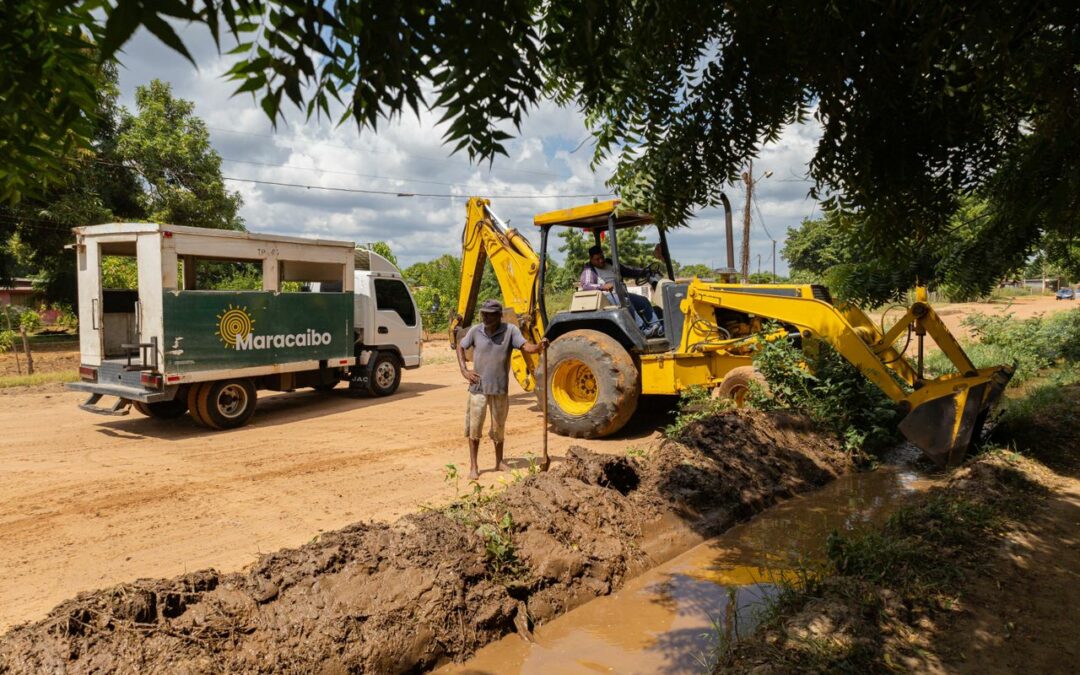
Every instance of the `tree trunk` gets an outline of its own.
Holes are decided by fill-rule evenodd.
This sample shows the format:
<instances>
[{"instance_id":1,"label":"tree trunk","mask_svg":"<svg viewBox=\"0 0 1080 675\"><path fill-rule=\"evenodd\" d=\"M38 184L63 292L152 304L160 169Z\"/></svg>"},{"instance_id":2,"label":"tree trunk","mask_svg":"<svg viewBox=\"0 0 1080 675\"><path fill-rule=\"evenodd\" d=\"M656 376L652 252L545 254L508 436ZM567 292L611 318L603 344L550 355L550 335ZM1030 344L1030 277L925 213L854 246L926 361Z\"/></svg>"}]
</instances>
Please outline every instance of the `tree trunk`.
<instances>
[{"instance_id":1,"label":"tree trunk","mask_svg":"<svg viewBox=\"0 0 1080 675\"><path fill-rule=\"evenodd\" d=\"M17 374L21 375L21 363L18 354L18 349L14 342L9 346L16 362ZM3 308L3 313L7 323L8 331L12 331L12 326L10 310L10 303L7 307Z\"/></svg>"},{"instance_id":2,"label":"tree trunk","mask_svg":"<svg viewBox=\"0 0 1080 675\"><path fill-rule=\"evenodd\" d=\"M24 327L20 327L20 333L21 335L27 362L27 375L34 375L33 361L29 342L28 333Z\"/></svg>"}]
</instances>

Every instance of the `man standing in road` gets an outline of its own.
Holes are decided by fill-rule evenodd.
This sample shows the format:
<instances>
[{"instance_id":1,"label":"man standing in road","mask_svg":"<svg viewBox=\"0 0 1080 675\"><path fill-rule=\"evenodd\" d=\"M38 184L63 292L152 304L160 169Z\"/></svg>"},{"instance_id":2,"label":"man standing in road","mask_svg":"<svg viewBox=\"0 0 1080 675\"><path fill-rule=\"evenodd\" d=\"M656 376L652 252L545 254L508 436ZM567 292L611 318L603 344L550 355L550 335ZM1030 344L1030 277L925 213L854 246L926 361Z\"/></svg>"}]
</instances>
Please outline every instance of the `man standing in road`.
<instances>
[{"instance_id":1,"label":"man standing in road","mask_svg":"<svg viewBox=\"0 0 1080 675\"><path fill-rule=\"evenodd\" d=\"M470 383L465 423L465 430L470 446L470 481L479 478L478 451L486 413L490 410L491 418L489 435L494 443L496 470L505 471L510 470L503 460L505 422L508 411L508 386L511 350L519 349L524 353L536 353L546 349L548 342L545 337L539 346L527 341L517 326L502 322L503 307L497 300L486 300L480 308L482 324L471 327L456 348L461 375ZM469 370L466 364L465 351L473 347L474 370Z\"/></svg>"}]
</instances>

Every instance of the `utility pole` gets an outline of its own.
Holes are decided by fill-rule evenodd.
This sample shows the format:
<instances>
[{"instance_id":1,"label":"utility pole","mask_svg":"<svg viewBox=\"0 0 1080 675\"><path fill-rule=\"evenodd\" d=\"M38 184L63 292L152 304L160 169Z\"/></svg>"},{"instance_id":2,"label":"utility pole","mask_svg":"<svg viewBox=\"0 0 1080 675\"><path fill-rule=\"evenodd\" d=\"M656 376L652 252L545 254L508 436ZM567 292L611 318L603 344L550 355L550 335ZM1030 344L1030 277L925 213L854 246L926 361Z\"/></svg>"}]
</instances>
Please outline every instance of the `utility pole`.
<instances>
[{"instance_id":1,"label":"utility pole","mask_svg":"<svg viewBox=\"0 0 1080 675\"><path fill-rule=\"evenodd\" d=\"M776 281L776 240L772 240L772 273L773 277L772 282L775 283Z\"/></svg>"},{"instance_id":2,"label":"utility pole","mask_svg":"<svg viewBox=\"0 0 1080 675\"><path fill-rule=\"evenodd\" d=\"M750 239L751 209L753 185L752 164L752 160L748 162L747 171L742 175L746 186L746 198L744 212L743 234L740 265L740 270L743 283L748 283L750 256Z\"/></svg>"},{"instance_id":3,"label":"utility pole","mask_svg":"<svg viewBox=\"0 0 1080 675\"><path fill-rule=\"evenodd\" d=\"M757 272L760 276L761 271L761 253L757 254Z\"/></svg>"}]
</instances>

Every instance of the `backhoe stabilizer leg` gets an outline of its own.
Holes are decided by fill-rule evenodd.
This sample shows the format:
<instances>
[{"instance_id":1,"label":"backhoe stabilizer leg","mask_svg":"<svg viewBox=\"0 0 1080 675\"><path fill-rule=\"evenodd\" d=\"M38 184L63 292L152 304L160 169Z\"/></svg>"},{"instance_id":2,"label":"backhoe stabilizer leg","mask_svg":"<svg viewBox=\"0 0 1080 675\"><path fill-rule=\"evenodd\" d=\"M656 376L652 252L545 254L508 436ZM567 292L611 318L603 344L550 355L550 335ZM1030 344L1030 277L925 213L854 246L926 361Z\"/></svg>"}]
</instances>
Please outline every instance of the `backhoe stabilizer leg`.
<instances>
[{"instance_id":1,"label":"backhoe stabilizer leg","mask_svg":"<svg viewBox=\"0 0 1080 675\"><path fill-rule=\"evenodd\" d=\"M973 383L967 386L954 382L953 390L936 397L924 400L913 408L899 425L900 430L909 441L918 447L940 468L958 465L963 459L973 440L978 438L990 411L997 403L1013 373L1013 367L1001 367L989 373L989 377L981 376Z\"/></svg>"}]
</instances>

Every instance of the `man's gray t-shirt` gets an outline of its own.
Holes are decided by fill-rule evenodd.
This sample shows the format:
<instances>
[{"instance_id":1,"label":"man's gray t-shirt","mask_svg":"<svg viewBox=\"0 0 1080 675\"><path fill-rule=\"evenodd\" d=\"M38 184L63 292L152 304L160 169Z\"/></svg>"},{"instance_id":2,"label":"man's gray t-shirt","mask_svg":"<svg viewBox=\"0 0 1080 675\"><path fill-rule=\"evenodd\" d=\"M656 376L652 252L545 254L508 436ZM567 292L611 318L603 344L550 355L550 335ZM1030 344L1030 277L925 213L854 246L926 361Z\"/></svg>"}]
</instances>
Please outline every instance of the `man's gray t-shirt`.
<instances>
[{"instance_id":1,"label":"man's gray t-shirt","mask_svg":"<svg viewBox=\"0 0 1080 675\"><path fill-rule=\"evenodd\" d=\"M508 394L509 369L512 350L521 348L527 342L517 325L502 323L493 335L488 335L482 324L471 327L460 343L463 349L473 348L474 370L480 375L480 383L470 385L469 389L470 393L482 393L486 395Z\"/></svg>"}]
</instances>

